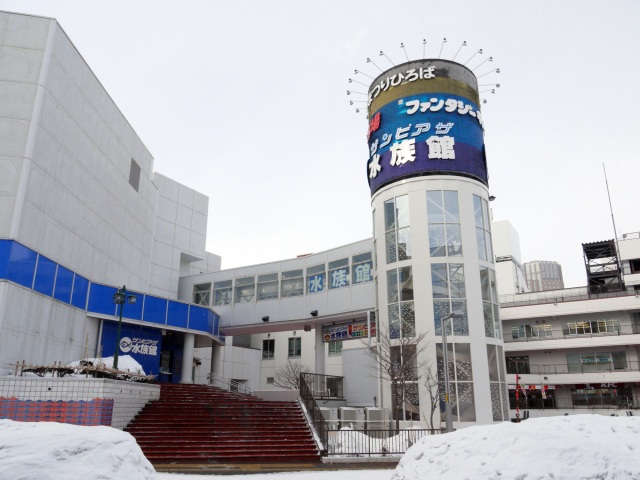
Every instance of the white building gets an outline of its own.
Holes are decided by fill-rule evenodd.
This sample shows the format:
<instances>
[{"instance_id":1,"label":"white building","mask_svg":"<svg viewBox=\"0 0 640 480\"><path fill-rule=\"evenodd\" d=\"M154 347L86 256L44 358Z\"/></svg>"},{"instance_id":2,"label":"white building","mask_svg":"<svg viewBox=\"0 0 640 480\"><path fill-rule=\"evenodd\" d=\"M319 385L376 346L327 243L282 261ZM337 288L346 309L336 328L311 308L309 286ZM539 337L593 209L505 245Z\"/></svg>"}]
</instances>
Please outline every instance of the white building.
<instances>
[{"instance_id":1,"label":"white building","mask_svg":"<svg viewBox=\"0 0 640 480\"><path fill-rule=\"evenodd\" d=\"M219 269L219 259L204 251L209 198L153 171L153 158L57 22L52 19L0 12L0 245L0 371L12 371L15 363L22 360L32 365L65 362L98 355L112 356L117 343L115 327L119 312L113 299L116 289L125 284L138 303L125 305L122 338L129 340L122 353L135 354L148 373L164 375L164 379L192 378L192 347L218 342L218 317L212 310L177 301L178 278L198 262L198 270Z\"/></svg>"},{"instance_id":2,"label":"white building","mask_svg":"<svg viewBox=\"0 0 640 480\"><path fill-rule=\"evenodd\" d=\"M564 285L561 265L555 261L549 261L535 260L537 261L526 262L524 266L527 284L530 291L535 292L550 290L564 289Z\"/></svg>"},{"instance_id":3,"label":"white building","mask_svg":"<svg viewBox=\"0 0 640 480\"><path fill-rule=\"evenodd\" d=\"M639 407L640 380L640 276L633 272L632 266L640 257L640 234L627 234L618 241L621 263L628 274L624 276L625 289L596 293L585 287L521 294L501 295L501 315L504 331L505 351L513 417L515 408L516 374L520 376L519 407L527 411L529 416L553 415L589 411L609 415L613 409L632 412Z\"/></svg>"}]
</instances>

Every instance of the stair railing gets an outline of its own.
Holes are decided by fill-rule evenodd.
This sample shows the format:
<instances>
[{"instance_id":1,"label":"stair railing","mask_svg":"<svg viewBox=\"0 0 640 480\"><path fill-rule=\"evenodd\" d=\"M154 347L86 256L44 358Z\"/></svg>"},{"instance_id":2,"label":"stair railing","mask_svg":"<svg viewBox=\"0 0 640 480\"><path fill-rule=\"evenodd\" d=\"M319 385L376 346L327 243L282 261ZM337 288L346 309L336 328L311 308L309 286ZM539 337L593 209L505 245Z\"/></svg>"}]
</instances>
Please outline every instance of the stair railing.
<instances>
[{"instance_id":1,"label":"stair railing","mask_svg":"<svg viewBox=\"0 0 640 480\"><path fill-rule=\"evenodd\" d=\"M246 394L252 394L251 389L246 385L237 381L232 379L228 379L212 372L207 375L209 385L213 386L232 392Z\"/></svg>"},{"instance_id":2,"label":"stair railing","mask_svg":"<svg viewBox=\"0 0 640 480\"><path fill-rule=\"evenodd\" d=\"M310 374L300 373L300 398L306 410L313 429L314 429L319 441L319 447L320 451L323 456L327 456L328 434L329 428L315 399L313 394L313 390L310 384L314 379L308 375Z\"/></svg>"}]
</instances>

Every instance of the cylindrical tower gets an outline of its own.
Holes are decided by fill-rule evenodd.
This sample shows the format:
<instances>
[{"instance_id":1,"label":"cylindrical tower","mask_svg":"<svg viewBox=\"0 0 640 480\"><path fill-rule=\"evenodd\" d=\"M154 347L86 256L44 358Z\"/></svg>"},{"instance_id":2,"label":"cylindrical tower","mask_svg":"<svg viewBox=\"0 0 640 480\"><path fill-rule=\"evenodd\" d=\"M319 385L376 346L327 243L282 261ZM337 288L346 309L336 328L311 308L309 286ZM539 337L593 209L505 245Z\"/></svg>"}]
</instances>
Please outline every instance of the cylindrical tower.
<instances>
[{"instance_id":1,"label":"cylindrical tower","mask_svg":"<svg viewBox=\"0 0 640 480\"><path fill-rule=\"evenodd\" d=\"M382 73L369 87L368 107L369 121L367 174L371 188L376 259L378 314L381 336L388 335L391 363L414 362L414 367L397 369L402 379L387 378L383 391L384 406L392 407L403 420L419 420L438 428L444 420L444 367L442 343L442 319L453 313L448 322L447 351L453 421L457 427L508 420L508 401L492 247L487 168L477 79L471 70L460 64L446 60L427 59L404 63ZM410 353L418 351L417 359Z\"/></svg>"}]
</instances>

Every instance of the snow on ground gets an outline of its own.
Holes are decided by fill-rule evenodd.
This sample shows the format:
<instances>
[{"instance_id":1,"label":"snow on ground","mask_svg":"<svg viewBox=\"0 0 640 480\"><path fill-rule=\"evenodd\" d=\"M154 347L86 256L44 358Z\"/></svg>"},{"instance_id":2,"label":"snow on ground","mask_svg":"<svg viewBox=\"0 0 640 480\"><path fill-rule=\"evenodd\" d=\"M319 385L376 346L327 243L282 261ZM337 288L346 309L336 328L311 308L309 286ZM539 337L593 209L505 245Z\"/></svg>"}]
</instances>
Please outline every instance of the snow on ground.
<instances>
[{"instance_id":1,"label":"snow on ground","mask_svg":"<svg viewBox=\"0 0 640 480\"><path fill-rule=\"evenodd\" d=\"M488 426L466 428L449 434L425 437L407 451L397 468L391 480L418 480L438 478L461 480L470 479L569 480L594 479L603 480L640 479L640 417L610 417L595 415L574 415L545 418L529 419L521 423L504 423Z\"/></svg>"},{"instance_id":2,"label":"snow on ground","mask_svg":"<svg viewBox=\"0 0 640 480\"><path fill-rule=\"evenodd\" d=\"M112 480L132 479L139 480L152 480L157 478L155 470L130 434L105 426L86 427L52 422L15 422L5 419L0 421L0 480L85 480L89 479Z\"/></svg>"},{"instance_id":3,"label":"snow on ground","mask_svg":"<svg viewBox=\"0 0 640 480\"><path fill-rule=\"evenodd\" d=\"M246 480L389 480L393 474L393 470L374 470L368 469L366 470L315 471L299 472L269 473L253 474L244 475ZM158 473L157 480L239 480L240 476L236 474L230 475L182 475L176 474ZM452 477L447 480L457 480Z\"/></svg>"},{"instance_id":4,"label":"snow on ground","mask_svg":"<svg viewBox=\"0 0 640 480\"><path fill-rule=\"evenodd\" d=\"M466 428L452 433L423 438L407 451L396 470L319 471L266 474L247 474L251 480L330 480L346 478L350 480L422 480L426 479L471 480L576 480L580 479L617 480L640 479L640 417L609 417L594 415L574 415L557 417L529 419L519 424L507 423ZM188 475L156 473L129 433L106 427L82 427L50 422L28 423L0 420L0 480L82 480L91 479L114 480L130 479L141 480L237 480L239 475Z\"/></svg>"}]
</instances>

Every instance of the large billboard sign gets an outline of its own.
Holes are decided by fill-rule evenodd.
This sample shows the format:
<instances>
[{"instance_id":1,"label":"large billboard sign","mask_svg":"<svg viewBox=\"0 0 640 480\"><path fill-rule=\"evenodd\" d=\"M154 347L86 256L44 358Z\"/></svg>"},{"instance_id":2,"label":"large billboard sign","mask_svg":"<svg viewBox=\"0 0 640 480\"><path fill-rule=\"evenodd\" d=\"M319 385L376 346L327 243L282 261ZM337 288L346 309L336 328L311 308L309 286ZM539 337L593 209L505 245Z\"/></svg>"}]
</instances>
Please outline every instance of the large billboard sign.
<instances>
[{"instance_id":1,"label":"large billboard sign","mask_svg":"<svg viewBox=\"0 0 640 480\"><path fill-rule=\"evenodd\" d=\"M383 186L404 178L425 175L460 175L473 178L487 185L488 181L482 119L480 110L476 78L470 70L458 63L442 60L422 60L401 65L381 74L372 84L369 90L369 112L367 176L372 194Z\"/></svg>"},{"instance_id":2,"label":"large billboard sign","mask_svg":"<svg viewBox=\"0 0 640 480\"><path fill-rule=\"evenodd\" d=\"M157 375L159 369L162 346L162 335L160 330L147 327L123 323L121 327L121 332L119 346L119 356L130 355L140 364L147 375ZM102 353L103 357L113 356L116 346L118 322L104 321L102 333Z\"/></svg>"},{"instance_id":3,"label":"large billboard sign","mask_svg":"<svg viewBox=\"0 0 640 480\"><path fill-rule=\"evenodd\" d=\"M323 337L325 342L329 342L339 340L346 340L367 338L369 335L367 321L359 321L346 324L334 325L328 325L323 327ZM370 321L371 329L371 336L376 337L376 325L375 321Z\"/></svg>"}]
</instances>

